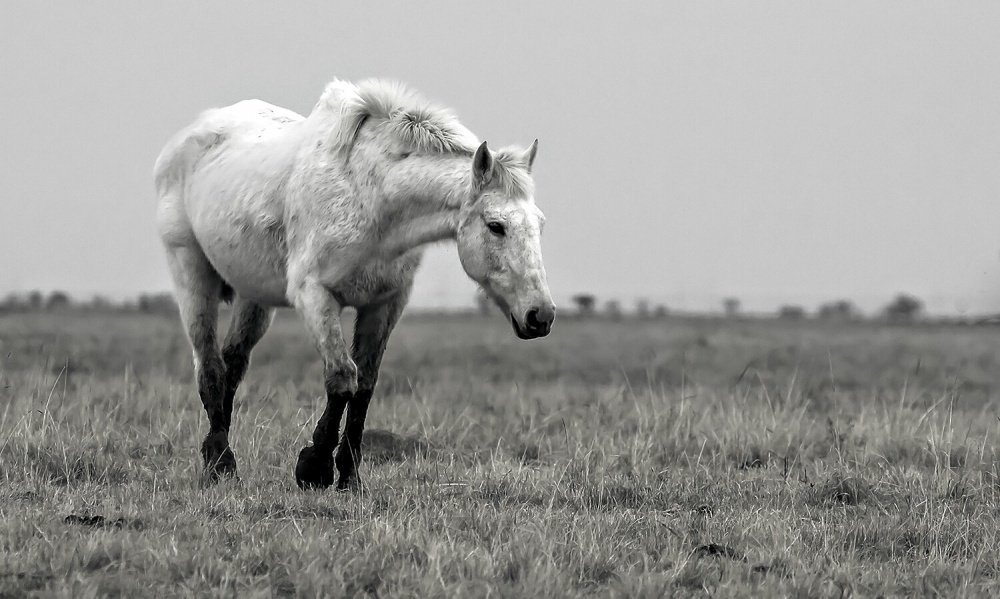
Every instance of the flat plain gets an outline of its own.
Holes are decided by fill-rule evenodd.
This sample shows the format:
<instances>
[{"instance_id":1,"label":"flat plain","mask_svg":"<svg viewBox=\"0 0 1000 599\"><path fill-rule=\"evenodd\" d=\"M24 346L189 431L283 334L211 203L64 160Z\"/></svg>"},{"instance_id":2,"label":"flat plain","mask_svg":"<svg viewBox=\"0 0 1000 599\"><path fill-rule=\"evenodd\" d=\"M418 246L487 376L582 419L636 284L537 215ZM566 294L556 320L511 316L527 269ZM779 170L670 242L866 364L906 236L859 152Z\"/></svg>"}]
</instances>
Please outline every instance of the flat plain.
<instances>
[{"instance_id":1,"label":"flat plain","mask_svg":"<svg viewBox=\"0 0 1000 599\"><path fill-rule=\"evenodd\" d=\"M63 312L0 315L0 597L186 596L257 597L669 597L1000 596L1000 466L997 460L1000 401L1000 329L985 327L670 317L647 321L561 318L548 339L519 342L500 317L407 314L391 340L368 421L361 492L300 491L292 476L297 451L306 444L323 405L320 362L295 315L282 312L257 350L237 401L232 440L241 479L200 488L199 445L208 426L193 385L189 351L176 317L135 313Z\"/></svg>"}]
</instances>

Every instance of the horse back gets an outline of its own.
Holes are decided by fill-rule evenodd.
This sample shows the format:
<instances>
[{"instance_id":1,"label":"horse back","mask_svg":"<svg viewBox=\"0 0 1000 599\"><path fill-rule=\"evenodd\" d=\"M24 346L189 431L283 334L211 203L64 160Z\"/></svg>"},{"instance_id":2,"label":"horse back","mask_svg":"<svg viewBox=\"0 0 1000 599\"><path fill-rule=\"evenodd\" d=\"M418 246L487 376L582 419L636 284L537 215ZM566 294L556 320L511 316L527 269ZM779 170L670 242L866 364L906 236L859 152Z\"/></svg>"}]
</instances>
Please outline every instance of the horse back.
<instances>
[{"instance_id":1,"label":"horse back","mask_svg":"<svg viewBox=\"0 0 1000 599\"><path fill-rule=\"evenodd\" d=\"M234 149L267 143L286 130L288 126L303 121L302 116L289 110L258 100L247 100L225 107L204 111L192 124L180 131L170 139L161 152L154 167L154 180L161 197L164 190L172 184L183 181L206 156L227 146Z\"/></svg>"}]
</instances>

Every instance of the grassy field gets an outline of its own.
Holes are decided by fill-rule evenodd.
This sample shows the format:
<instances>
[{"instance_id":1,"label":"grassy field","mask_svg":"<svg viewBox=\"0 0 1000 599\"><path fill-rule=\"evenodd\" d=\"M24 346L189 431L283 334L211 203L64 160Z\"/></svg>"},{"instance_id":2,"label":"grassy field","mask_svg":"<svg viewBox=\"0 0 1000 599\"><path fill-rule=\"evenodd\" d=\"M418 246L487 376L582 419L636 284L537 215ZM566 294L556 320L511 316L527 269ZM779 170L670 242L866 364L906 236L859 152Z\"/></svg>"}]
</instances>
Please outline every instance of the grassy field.
<instances>
[{"instance_id":1,"label":"grassy field","mask_svg":"<svg viewBox=\"0 0 1000 599\"><path fill-rule=\"evenodd\" d=\"M301 326L291 314L281 314L259 348L237 402L232 439L242 479L199 489L199 445L208 426L192 383L190 353L175 319L155 315L65 313L0 316L0 596L345 596L413 597L714 596L868 597L995 596L1000 592L1000 468L997 464L1000 329L668 318L654 322L559 321L552 336L537 342L518 342L500 317L406 316L391 341L369 419L362 493L302 492L293 481L295 459L321 411L322 368Z\"/></svg>"}]
</instances>

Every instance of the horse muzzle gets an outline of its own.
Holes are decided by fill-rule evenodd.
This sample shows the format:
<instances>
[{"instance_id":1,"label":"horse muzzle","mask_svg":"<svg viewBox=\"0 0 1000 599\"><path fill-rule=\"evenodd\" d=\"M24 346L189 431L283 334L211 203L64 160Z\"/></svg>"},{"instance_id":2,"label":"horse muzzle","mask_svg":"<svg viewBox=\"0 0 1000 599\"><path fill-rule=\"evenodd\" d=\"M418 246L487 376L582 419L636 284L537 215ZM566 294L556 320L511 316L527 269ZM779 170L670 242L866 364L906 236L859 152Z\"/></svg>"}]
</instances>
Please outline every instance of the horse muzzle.
<instances>
[{"instance_id":1,"label":"horse muzzle","mask_svg":"<svg viewBox=\"0 0 1000 599\"><path fill-rule=\"evenodd\" d=\"M528 340L543 337L549 334L555 319L555 306L550 304L530 308L524 315L523 320L519 319L512 313L510 315L510 320L515 333L521 340Z\"/></svg>"}]
</instances>

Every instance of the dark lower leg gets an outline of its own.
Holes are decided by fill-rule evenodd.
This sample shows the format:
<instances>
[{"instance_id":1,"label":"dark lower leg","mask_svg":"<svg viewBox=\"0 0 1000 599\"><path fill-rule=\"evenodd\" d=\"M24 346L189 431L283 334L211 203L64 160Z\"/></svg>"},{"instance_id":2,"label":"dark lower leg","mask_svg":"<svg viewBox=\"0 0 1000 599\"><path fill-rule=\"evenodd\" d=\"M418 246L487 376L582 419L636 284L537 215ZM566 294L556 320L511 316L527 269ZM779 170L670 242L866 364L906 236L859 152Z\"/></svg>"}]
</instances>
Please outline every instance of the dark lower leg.
<instances>
[{"instance_id":1,"label":"dark lower leg","mask_svg":"<svg viewBox=\"0 0 1000 599\"><path fill-rule=\"evenodd\" d=\"M338 489L347 489L357 485L357 467L361 459L361 447L365 421L373 390L374 389L360 389L349 404L344 431L336 459L336 463L340 476L338 483Z\"/></svg>"},{"instance_id":2,"label":"dark lower leg","mask_svg":"<svg viewBox=\"0 0 1000 599\"><path fill-rule=\"evenodd\" d=\"M205 358L198 368L198 386L201 399L209 420L210 429L202 444L202 454L208 478L213 481L224 475L235 475L237 470L235 457L229 446L228 437L229 427L224 402L226 388L225 367L221 357L216 355Z\"/></svg>"},{"instance_id":3,"label":"dark lower leg","mask_svg":"<svg viewBox=\"0 0 1000 599\"><path fill-rule=\"evenodd\" d=\"M225 428L227 432L231 429L234 400L235 395L241 381L249 365L249 355L245 353L238 353L228 348L223 354L223 358L225 365L225 386L222 404L223 417Z\"/></svg>"},{"instance_id":4,"label":"dark lower leg","mask_svg":"<svg viewBox=\"0 0 1000 599\"><path fill-rule=\"evenodd\" d=\"M338 443L339 429L343 414L352 395L341 393L328 393L326 408L317 425L313 435L313 445L303 448L300 452L295 470L296 482L300 488L327 488L334 483L333 465L333 452Z\"/></svg>"},{"instance_id":5,"label":"dark lower leg","mask_svg":"<svg viewBox=\"0 0 1000 599\"><path fill-rule=\"evenodd\" d=\"M234 302L232 320L224 344L222 355L225 366L226 380L223 408L227 432L231 428L234 399L237 390L249 366L251 352L267 331L271 320L271 311L256 303L237 298Z\"/></svg>"},{"instance_id":6,"label":"dark lower leg","mask_svg":"<svg viewBox=\"0 0 1000 599\"><path fill-rule=\"evenodd\" d=\"M300 488L325 488L333 484L333 451L337 444L340 423L347 404L358 388L358 372L344 342L340 321L342 307L328 290L313 280L306 278L296 285L290 284L290 293L293 297L295 306L313 337L324 363L325 386L327 398L326 408L318 423L313 435L313 445L302 449L299 455L295 471L296 481Z\"/></svg>"},{"instance_id":7,"label":"dark lower leg","mask_svg":"<svg viewBox=\"0 0 1000 599\"><path fill-rule=\"evenodd\" d=\"M359 308L354 337L353 357L358 367L358 389L349 403L345 427L336 459L336 463L340 476L337 489L349 489L359 487L357 470L361 459L363 433L368 410L377 381L380 364L388 338L405 305L408 292L407 288L385 304Z\"/></svg>"}]
</instances>

